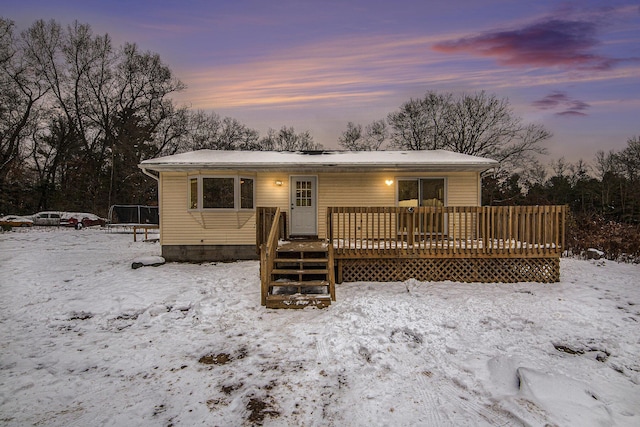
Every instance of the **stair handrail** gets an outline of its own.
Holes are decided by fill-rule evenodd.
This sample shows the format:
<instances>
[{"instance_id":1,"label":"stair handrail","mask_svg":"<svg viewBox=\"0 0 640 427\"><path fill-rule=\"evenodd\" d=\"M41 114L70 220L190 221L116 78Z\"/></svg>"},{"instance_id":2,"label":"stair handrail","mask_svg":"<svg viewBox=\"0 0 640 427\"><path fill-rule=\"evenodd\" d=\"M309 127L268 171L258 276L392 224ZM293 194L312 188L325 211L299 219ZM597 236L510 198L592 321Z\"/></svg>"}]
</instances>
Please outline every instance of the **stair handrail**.
<instances>
[{"instance_id":1,"label":"stair handrail","mask_svg":"<svg viewBox=\"0 0 640 427\"><path fill-rule=\"evenodd\" d=\"M261 305L266 305L270 279L276 255L280 233L280 222L281 214L279 206L275 211L270 231L266 242L261 245L260 255L261 277Z\"/></svg>"}]
</instances>

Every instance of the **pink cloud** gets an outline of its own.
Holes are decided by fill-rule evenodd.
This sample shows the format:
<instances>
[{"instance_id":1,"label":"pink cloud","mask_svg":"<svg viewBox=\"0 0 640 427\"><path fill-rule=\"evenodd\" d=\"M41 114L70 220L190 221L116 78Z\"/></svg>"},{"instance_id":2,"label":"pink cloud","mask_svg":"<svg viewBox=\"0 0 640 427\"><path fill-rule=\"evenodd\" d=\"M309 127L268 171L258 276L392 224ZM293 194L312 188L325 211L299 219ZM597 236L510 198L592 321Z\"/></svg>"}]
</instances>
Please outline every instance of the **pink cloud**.
<instances>
[{"instance_id":1,"label":"pink cloud","mask_svg":"<svg viewBox=\"0 0 640 427\"><path fill-rule=\"evenodd\" d=\"M342 106L347 104L369 106L389 96L397 85L409 85L425 81L423 69L427 60L421 55L416 53L435 40L429 37L403 38L373 36L352 38L347 41L343 38L325 41L282 50L276 53L250 59L244 62L191 71L186 79L189 83L188 95L190 104L197 108L269 108L307 105ZM431 74L429 78L434 82L457 77L447 71L440 74Z\"/></svg>"},{"instance_id":2,"label":"pink cloud","mask_svg":"<svg viewBox=\"0 0 640 427\"><path fill-rule=\"evenodd\" d=\"M529 66L558 67L574 69L603 70L609 69L620 60L595 53L591 50L600 43L596 37L597 29L595 22L551 19L531 24L519 29L487 32L479 35L441 42L434 45L432 49L444 53L469 53L473 55L496 58L500 64L515 66Z\"/></svg>"}]
</instances>

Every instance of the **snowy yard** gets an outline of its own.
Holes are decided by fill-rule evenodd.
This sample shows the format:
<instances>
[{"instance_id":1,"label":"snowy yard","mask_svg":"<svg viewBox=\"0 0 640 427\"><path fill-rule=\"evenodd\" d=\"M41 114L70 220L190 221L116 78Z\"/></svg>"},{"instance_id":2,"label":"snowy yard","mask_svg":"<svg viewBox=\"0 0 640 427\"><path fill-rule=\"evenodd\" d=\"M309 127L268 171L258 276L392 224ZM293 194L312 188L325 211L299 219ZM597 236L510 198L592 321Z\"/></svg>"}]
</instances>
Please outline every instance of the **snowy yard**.
<instances>
[{"instance_id":1,"label":"snowy yard","mask_svg":"<svg viewBox=\"0 0 640 427\"><path fill-rule=\"evenodd\" d=\"M610 262L561 259L561 283L480 284L403 282L386 284L356 283L337 285L337 300L328 310L268 310L261 307L258 262L177 264L131 269L135 257L160 254L158 243L133 242L132 236L91 229L36 228L0 233L0 424L11 426L239 425L362 426L376 425L475 426L547 425L640 426L640 266Z\"/></svg>"}]
</instances>

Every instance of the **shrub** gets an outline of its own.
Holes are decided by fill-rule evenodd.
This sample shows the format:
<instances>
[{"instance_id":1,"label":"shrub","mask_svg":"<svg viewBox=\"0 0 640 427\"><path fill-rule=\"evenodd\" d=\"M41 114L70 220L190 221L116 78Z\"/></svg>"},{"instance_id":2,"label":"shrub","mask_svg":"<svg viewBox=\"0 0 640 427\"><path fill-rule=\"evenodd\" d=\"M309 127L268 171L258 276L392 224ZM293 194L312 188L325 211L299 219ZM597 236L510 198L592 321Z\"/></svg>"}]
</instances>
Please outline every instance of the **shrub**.
<instances>
[{"instance_id":1,"label":"shrub","mask_svg":"<svg viewBox=\"0 0 640 427\"><path fill-rule=\"evenodd\" d=\"M628 262L640 263L640 226L621 223L613 221L608 221L601 216L593 215L577 215L570 213L567 220L566 231L566 246L569 253L575 255L584 256L587 249L594 248L604 252L606 259Z\"/></svg>"}]
</instances>

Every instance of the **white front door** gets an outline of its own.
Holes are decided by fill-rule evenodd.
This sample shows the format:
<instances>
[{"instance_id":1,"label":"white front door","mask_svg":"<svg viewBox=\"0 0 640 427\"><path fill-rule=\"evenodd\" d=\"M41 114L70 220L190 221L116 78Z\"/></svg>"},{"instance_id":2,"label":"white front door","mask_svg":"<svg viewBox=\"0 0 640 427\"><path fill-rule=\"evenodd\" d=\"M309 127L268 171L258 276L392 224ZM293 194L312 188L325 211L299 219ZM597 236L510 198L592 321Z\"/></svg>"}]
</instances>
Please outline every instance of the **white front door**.
<instances>
[{"instance_id":1,"label":"white front door","mask_svg":"<svg viewBox=\"0 0 640 427\"><path fill-rule=\"evenodd\" d=\"M297 235L317 235L317 177L313 176L291 176L291 194L290 198L291 202L290 209L290 234L294 236Z\"/></svg>"}]
</instances>

